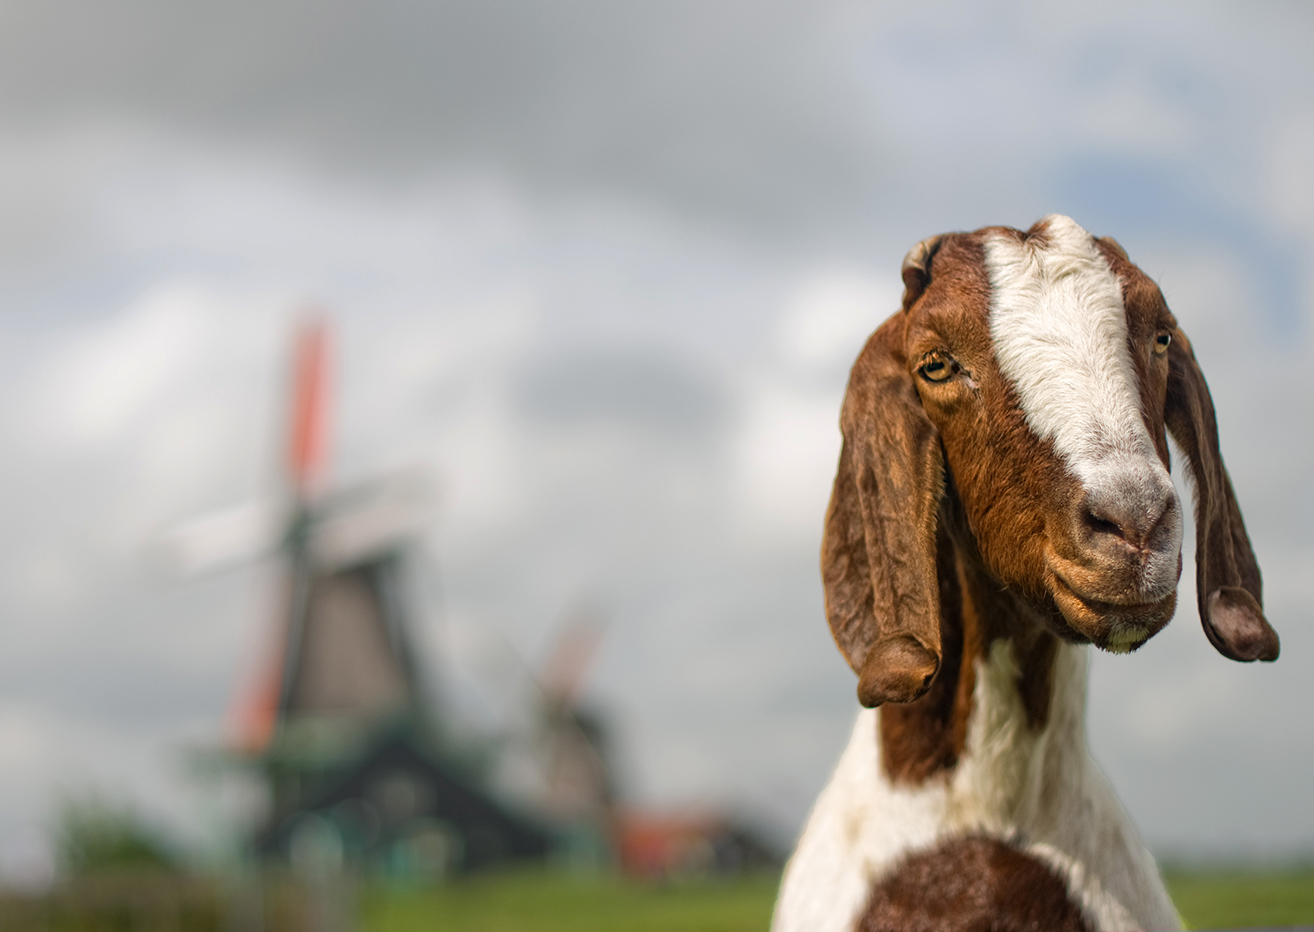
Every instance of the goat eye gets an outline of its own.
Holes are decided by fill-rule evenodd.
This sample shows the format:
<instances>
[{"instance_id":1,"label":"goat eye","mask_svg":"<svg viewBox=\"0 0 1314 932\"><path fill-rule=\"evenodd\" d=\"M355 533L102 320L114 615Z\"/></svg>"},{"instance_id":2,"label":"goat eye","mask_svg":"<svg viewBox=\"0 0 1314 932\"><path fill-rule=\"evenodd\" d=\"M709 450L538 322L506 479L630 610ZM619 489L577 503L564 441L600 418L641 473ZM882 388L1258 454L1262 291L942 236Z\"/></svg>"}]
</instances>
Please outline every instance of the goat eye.
<instances>
[{"instance_id":1,"label":"goat eye","mask_svg":"<svg viewBox=\"0 0 1314 932\"><path fill-rule=\"evenodd\" d=\"M1167 350L1171 342L1171 335L1167 332L1158 334L1155 340L1153 350L1156 355L1163 355Z\"/></svg>"},{"instance_id":2,"label":"goat eye","mask_svg":"<svg viewBox=\"0 0 1314 932\"><path fill-rule=\"evenodd\" d=\"M952 376L956 367L952 359L935 353L919 368L919 373L927 380L935 382L944 382Z\"/></svg>"}]
</instances>

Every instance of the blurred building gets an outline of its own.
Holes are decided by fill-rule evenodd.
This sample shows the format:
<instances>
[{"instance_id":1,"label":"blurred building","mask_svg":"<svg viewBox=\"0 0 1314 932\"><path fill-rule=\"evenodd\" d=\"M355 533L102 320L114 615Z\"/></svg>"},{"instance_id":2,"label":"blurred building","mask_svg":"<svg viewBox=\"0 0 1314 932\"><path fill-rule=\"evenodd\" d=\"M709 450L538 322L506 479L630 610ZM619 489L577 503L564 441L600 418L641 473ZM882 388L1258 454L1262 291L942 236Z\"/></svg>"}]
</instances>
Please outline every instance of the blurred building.
<instances>
[{"instance_id":1,"label":"blurred building","mask_svg":"<svg viewBox=\"0 0 1314 932\"><path fill-rule=\"evenodd\" d=\"M514 808L490 790L476 758L461 759L425 699L406 639L406 616L397 581L401 553L387 551L338 568L295 558L285 666L277 709L267 742L253 756L270 790L270 810L253 843L258 855L297 863L344 862L395 876L424 878L490 866L511 859L541 859L549 853L550 833L540 820Z\"/></svg>"},{"instance_id":2,"label":"blurred building","mask_svg":"<svg viewBox=\"0 0 1314 932\"><path fill-rule=\"evenodd\" d=\"M517 859L544 859L552 848L553 832L544 819L518 808L491 788L485 755L457 747L437 711L412 653L407 597L402 578L408 554L424 516L422 482L415 474L392 474L339 490L324 488L327 340L323 325L304 328L297 342L290 425L288 502L278 508L272 549L285 584L278 619L278 655L237 706L235 761L259 775L267 790L267 808L248 841L252 855L318 871L346 866L397 876L429 878ZM224 544L206 544L192 549L226 557Z\"/></svg>"},{"instance_id":3,"label":"blurred building","mask_svg":"<svg viewBox=\"0 0 1314 932\"><path fill-rule=\"evenodd\" d=\"M743 871L775 869L783 865L783 858L775 845L750 823L717 813L663 815L633 811L620 814L617 819L617 842L620 865L627 873L648 878L675 878L737 873Z\"/></svg>"}]
</instances>

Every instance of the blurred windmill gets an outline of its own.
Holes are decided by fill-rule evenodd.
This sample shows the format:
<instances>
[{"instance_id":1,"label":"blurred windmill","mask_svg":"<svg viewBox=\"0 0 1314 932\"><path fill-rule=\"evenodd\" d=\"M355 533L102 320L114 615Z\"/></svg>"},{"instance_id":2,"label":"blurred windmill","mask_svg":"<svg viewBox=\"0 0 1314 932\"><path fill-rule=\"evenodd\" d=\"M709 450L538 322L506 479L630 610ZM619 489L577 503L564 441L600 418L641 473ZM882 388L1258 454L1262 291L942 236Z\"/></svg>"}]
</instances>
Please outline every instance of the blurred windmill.
<instances>
[{"instance_id":1,"label":"blurred windmill","mask_svg":"<svg viewBox=\"0 0 1314 932\"><path fill-rule=\"evenodd\" d=\"M295 340L289 419L285 500L259 502L193 521L165 537L173 561L191 575L268 557L278 560L284 579L282 617L275 656L236 699L233 711L236 750L260 755L281 744L338 738L392 717L418 712L424 705L402 609L399 563L428 518L429 483L418 469L398 471L338 489L326 488L330 334L322 319L302 325Z\"/></svg>"},{"instance_id":2,"label":"blurred windmill","mask_svg":"<svg viewBox=\"0 0 1314 932\"><path fill-rule=\"evenodd\" d=\"M326 483L329 370L328 329L316 320L298 331L294 352L285 500L248 506L194 521L165 537L173 561L192 574L269 556L276 560L284 583L276 630L277 650L233 704L234 755L259 767L270 790L270 810L253 839L260 852L296 860L298 850L323 861L325 845L341 857L384 865L393 873L440 872L457 867L478 867L510 857L537 857L547 852L547 834L533 821L510 811L485 788L478 770L451 749L425 692L410 642L406 594L401 580L405 559L428 516L428 483L418 470L396 472L333 490Z\"/></svg>"},{"instance_id":3,"label":"blurred windmill","mask_svg":"<svg viewBox=\"0 0 1314 932\"><path fill-rule=\"evenodd\" d=\"M607 722L601 713L582 699L582 687L596 656L606 626L591 607L581 606L570 612L560 622L544 663L534 669L509 645L503 645L516 663L498 678L504 683L522 683L515 721L501 731L498 779L512 795L524 801L555 833L557 856L579 867L601 867L614 865L616 848L614 819L617 793Z\"/></svg>"},{"instance_id":4,"label":"blurred windmill","mask_svg":"<svg viewBox=\"0 0 1314 932\"><path fill-rule=\"evenodd\" d=\"M585 609L568 617L543 668L540 681L541 701L537 714L539 754L544 770L542 809L554 820L563 823L599 823L605 820L614 801L614 778L611 770L605 725L598 712L580 703L580 690L597 652L605 628L595 613Z\"/></svg>"}]
</instances>

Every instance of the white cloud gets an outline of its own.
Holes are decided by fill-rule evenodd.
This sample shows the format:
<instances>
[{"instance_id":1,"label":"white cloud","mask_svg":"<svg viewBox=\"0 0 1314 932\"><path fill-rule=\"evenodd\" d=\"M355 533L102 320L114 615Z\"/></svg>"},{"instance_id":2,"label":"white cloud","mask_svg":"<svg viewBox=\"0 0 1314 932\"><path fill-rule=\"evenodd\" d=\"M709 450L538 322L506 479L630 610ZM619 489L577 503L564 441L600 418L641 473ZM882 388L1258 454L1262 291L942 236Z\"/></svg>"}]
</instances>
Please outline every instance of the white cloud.
<instances>
[{"instance_id":1,"label":"white cloud","mask_svg":"<svg viewBox=\"0 0 1314 932\"><path fill-rule=\"evenodd\" d=\"M1272 135L1269 148L1265 175L1269 208L1278 219L1309 236L1314 234L1314 113L1306 112L1292 115L1283 120Z\"/></svg>"},{"instance_id":2,"label":"white cloud","mask_svg":"<svg viewBox=\"0 0 1314 932\"><path fill-rule=\"evenodd\" d=\"M896 276L878 277L865 270L853 268L831 268L812 273L800 284L780 318L777 340L782 358L791 364L828 369L842 368L846 370L869 335L901 305L902 284Z\"/></svg>"},{"instance_id":3,"label":"white cloud","mask_svg":"<svg viewBox=\"0 0 1314 932\"><path fill-rule=\"evenodd\" d=\"M1111 87L1101 87L1096 95L1076 107L1072 117L1073 123L1101 145L1127 152L1140 152L1148 154L1175 153L1195 138L1194 127L1188 115L1147 91L1143 81L1123 81Z\"/></svg>"},{"instance_id":4,"label":"white cloud","mask_svg":"<svg viewBox=\"0 0 1314 932\"><path fill-rule=\"evenodd\" d=\"M57 439L76 444L95 443L124 428L182 374L193 368L212 331L214 307L193 290L167 287L147 296L142 302L87 333L77 335L70 346L60 351L48 370L46 384L37 394L50 400L49 408L38 408L40 420Z\"/></svg>"},{"instance_id":5,"label":"white cloud","mask_svg":"<svg viewBox=\"0 0 1314 932\"><path fill-rule=\"evenodd\" d=\"M750 538L764 532L779 539L818 538L841 443L838 422L838 402L835 397L789 389L787 384L769 383L756 386L750 397L749 409L736 440L735 460L737 468L734 483L740 516Z\"/></svg>"}]
</instances>

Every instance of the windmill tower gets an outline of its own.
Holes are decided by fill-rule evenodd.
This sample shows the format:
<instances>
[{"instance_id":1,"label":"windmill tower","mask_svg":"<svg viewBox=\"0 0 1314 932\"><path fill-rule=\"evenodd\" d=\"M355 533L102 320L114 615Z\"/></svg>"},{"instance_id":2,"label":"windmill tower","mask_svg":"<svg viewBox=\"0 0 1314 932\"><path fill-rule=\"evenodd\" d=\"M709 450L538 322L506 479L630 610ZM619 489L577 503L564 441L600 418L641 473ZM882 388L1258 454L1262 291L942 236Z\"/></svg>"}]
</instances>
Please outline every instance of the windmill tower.
<instances>
[{"instance_id":1,"label":"windmill tower","mask_svg":"<svg viewBox=\"0 0 1314 932\"><path fill-rule=\"evenodd\" d=\"M538 710L540 750L545 776L542 808L553 819L563 822L596 822L606 819L616 791L608 754L606 728L598 713L580 703L581 687L599 646L603 631L601 623L591 613L581 612L567 619L544 666L540 686L542 699Z\"/></svg>"},{"instance_id":2,"label":"windmill tower","mask_svg":"<svg viewBox=\"0 0 1314 932\"><path fill-rule=\"evenodd\" d=\"M562 856L579 866L601 866L614 861L615 810L617 790L612 764L607 723L601 713L580 702L581 687L595 657L604 629L597 616L588 611L580 611L566 619L543 669L539 686L541 697L537 712L537 754L543 772L538 809L558 830Z\"/></svg>"},{"instance_id":3,"label":"windmill tower","mask_svg":"<svg viewBox=\"0 0 1314 932\"><path fill-rule=\"evenodd\" d=\"M394 874L423 876L546 854L549 837L536 821L513 811L485 786L479 770L452 750L426 693L412 648L403 569L425 517L425 482L416 472L394 473L335 490L327 485L329 350L327 325L314 321L300 329L295 344L287 455L287 500L279 505L251 507L197 522L171 536L175 552L187 569L206 569L263 554L276 559L282 580L273 657L234 704L235 758L258 770L268 787L269 810L252 835L252 849L261 857L296 860L300 853L314 859L349 863Z\"/></svg>"}]
</instances>

